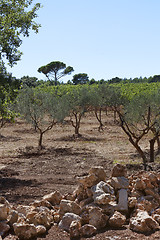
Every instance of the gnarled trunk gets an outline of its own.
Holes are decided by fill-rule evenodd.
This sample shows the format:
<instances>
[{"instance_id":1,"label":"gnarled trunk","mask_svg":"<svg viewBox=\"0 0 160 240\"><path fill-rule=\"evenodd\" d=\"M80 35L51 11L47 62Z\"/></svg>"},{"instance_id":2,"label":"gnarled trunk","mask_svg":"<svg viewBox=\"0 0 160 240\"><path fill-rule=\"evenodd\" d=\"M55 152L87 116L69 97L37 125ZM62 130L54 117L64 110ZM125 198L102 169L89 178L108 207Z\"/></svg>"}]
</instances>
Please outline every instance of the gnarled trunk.
<instances>
[{"instance_id":1,"label":"gnarled trunk","mask_svg":"<svg viewBox=\"0 0 160 240\"><path fill-rule=\"evenodd\" d=\"M99 123L98 131L100 132L102 130L103 132L103 128L102 117L102 109L100 106L99 111L99 115L98 113L98 109L95 109L95 115Z\"/></svg>"},{"instance_id":2,"label":"gnarled trunk","mask_svg":"<svg viewBox=\"0 0 160 240\"><path fill-rule=\"evenodd\" d=\"M150 143L150 162L154 162L154 146L156 138L155 140L154 138L149 141Z\"/></svg>"}]
</instances>

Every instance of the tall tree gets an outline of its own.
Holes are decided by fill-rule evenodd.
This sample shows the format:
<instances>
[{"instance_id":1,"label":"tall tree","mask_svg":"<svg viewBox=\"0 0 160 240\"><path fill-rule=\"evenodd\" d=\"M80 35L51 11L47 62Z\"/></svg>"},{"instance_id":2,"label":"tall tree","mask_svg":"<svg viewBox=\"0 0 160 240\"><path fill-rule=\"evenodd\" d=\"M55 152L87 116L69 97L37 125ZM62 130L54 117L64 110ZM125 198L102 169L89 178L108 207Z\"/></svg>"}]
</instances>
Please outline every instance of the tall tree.
<instances>
[{"instance_id":1,"label":"tall tree","mask_svg":"<svg viewBox=\"0 0 160 240\"><path fill-rule=\"evenodd\" d=\"M66 64L62 62L58 61L53 61L46 65L42 66L38 69L38 72L41 73L45 74L45 75L48 79L48 80L52 82L53 80L56 86L58 84L58 80L66 75L70 74L74 71L73 67L70 66L66 67Z\"/></svg>"},{"instance_id":2,"label":"tall tree","mask_svg":"<svg viewBox=\"0 0 160 240\"><path fill-rule=\"evenodd\" d=\"M22 43L22 36L24 37L28 37L30 29L31 29L37 33L40 26L40 25L35 22L34 20L37 16L37 10L41 7L40 3L36 3L33 7L32 4L33 0L1 0L0 3L0 61L3 61L4 58L8 60L9 64L12 66L19 60L22 54L19 50L18 50Z\"/></svg>"}]
</instances>

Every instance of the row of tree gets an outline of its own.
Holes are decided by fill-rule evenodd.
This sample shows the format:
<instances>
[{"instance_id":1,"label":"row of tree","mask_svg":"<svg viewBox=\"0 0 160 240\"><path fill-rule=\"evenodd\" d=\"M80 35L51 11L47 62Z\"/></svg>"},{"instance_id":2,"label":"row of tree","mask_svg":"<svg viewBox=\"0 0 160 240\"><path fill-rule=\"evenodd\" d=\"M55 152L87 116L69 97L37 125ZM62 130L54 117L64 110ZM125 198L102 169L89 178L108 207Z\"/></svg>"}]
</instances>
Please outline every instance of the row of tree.
<instances>
[{"instance_id":1,"label":"row of tree","mask_svg":"<svg viewBox=\"0 0 160 240\"><path fill-rule=\"evenodd\" d=\"M146 168L148 160L153 163L155 155L159 153L160 149L160 88L158 84L156 88L149 87L144 91L142 91L137 94L133 94L132 97L128 97L120 86L106 84L102 85L97 85L64 86L50 87L25 88L21 90L17 98L16 109L27 121L33 124L40 134L39 143L39 148L42 148L42 138L44 133L52 128L56 123L63 122L66 117L69 117L71 123L75 130L75 135L80 137L80 126L81 120L85 113L92 111L97 119L99 124L98 130L103 132L103 127L104 125L102 117L102 111L113 111L117 116L114 120L116 124L121 127L125 134L127 135L130 142L136 149L143 160L143 163ZM149 148L149 154L142 148L141 144L144 138L148 138ZM155 145L157 142L157 150L155 153Z\"/></svg>"},{"instance_id":2,"label":"row of tree","mask_svg":"<svg viewBox=\"0 0 160 240\"><path fill-rule=\"evenodd\" d=\"M88 75L85 73L78 73L80 74L75 74L72 79L73 80L68 80L67 84L75 84L73 85L82 84L88 84L103 83L107 83L111 84L116 83L143 83L160 82L160 75L155 75L152 77L151 75L149 78L143 77L145 78L139 77L141 78L133 78L135 79L129 78L131 79L124 78L124 79L117 77L115 77L111 79L106 81L103 79L102 79L98 81L92 78L90 81ZM60 84L59 79L67 75L69 75L74 71L73 67L70 66L66 67L66 64L62 62L58 61L53 61L46 65L40 67L38 70L39 73L43 73L47 78L50 83L50 84L54 85L53 84L57 85Z\"/></svg>"},{"instance_id":3,"label":"row of tree","mask_svg":"<svg viewBox=\"0 0 160 240\"><path fill-rule=\"evenodd\" d=\"M24 88L26 86L31 87L35 87L44 84L52 86L53 85L61 85L67 84L72 85L76 85L81 84L79 85L88 84L90 85L95 84L102 84L106 83L111 84L119 84L138 83L147 83L160 82L160 75L156 75L152 77L152 76L148 78L138 78L130 79L124 78L126 79L113 78L109 80L100 79L102 80L89 79L89 77L87 73L77 73L79 74L75 74L71 80L68 80L65 84L62 80L60 83L59 79L62 78L66 75L64 75L59 78L56 78L56 84L55 82L55 78L51 78L51 76L45 80L38 80L38 78L36 77L24 76L20 79L17 79Z\"/></svg>"},{"instance_id":4,"label":"row of tree","mask_svg":"<svg viewBox=\"0 0 160 240\"><path fill-rule=\"evenodd\" d=\"M127 135L130 142L136 149L142 158L145 165L147 161L147 155L145 151L141 146L141 141L147 136L149 140L149 144L150 148L149 152L150 156L150 161L154 161L155 152L154 154L155 143L157 143L157 154L160 150L160 145L159 141L160 131L160 107L159 100L160 87L159 83L147 83L107 84L95 84L91 85L87 84L81 85L72 85L68 84L64 85L52 86L46 84L34 85L32 84L36 82L36 78L28 79L33 80L29 86L27 79L24 79L24 84L22 88L21 82L15 79L2 68L0 75L1 82L0 89L0 121L1 127L9 120L13 120L17 112L24 116L25 119L33 123L36 129L38 129L40 133L39 147L42 147L42 137L44 133L53 127L55 123L64 121L63 120L68 116L72 125L75 129L75 135L79 136L80 123L84 114L89 111L93 111L99 123L99 131L103 131L103 126L102 111L110 109L114 112L114 116L118 115L118 123L116 118L114 119L116 123L120 125L123 130ZM39 125L46 127L44 123L44 118L46 124L46 115L49 122L48 127L43 130ZM11 107L14 101L17 101L16 108Z\"/></svg>"}]
</instances>

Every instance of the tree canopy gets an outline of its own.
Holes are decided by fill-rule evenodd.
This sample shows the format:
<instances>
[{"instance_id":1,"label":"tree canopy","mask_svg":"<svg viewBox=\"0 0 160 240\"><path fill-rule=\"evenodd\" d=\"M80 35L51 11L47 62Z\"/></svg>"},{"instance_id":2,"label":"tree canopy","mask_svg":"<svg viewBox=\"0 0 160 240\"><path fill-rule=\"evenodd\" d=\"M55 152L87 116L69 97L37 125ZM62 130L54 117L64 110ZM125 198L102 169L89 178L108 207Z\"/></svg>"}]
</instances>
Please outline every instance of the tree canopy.
<instances>
[{"instance_id":1,"label":"tree canopy","mask_svg":"<svg viewBox=\"0 0 160 240\"><path fill-rule=\"evenodd\" d=\"M0 59L2 63L3 59L7 59L10 65L13 66L20 58L22 54L23 53L18 50L22 43L22 36L24 37L28 37L30 29L37 33L40 26L40 25L35 22L34 20L37 16L37 10L41 7L40 3L36 3L33 7L32 4L33 0L1 0L0 3Z\"/></svg>"},{"instance_id":2,"label":"tree canopy","mask_svg":"<svg viewBox=\"0 0 160 240\"><path fill-rule=\"evenodd\" d=\"M73 84L77 85L78 84L85 84L89 82L89 79L87 74L85 73L78 73L80 74L76 74L74 75L72 80Z\"/></svg>"},{"instance_id":3,"label":"tree canopy","mask_svg":"<svg viewBox=\"0 0 160 240\"><path fill-rule=\"evenodd\" d=\"M29 88L36 87L38 84L37 80L38 82L38 78L34 77L24 76L20 79L20 83L21 82L23 87L31 87Z\"/></svg>"},{"instance_id":4,"label":"tree canopy","mask_svg":"<svg viewBox=\"0 0 160 240\"><path fill-rule=\"evenodd\" d=\"M66 67L66 64L62 62L58 61L53 61L46 65L42 66L38 69L38 72L41 73L45 74L45 75L48 79L50 81L54 81L55 85L57 85L59 79L66 75L70 74L74 71L73 67L70 66Z\"/></svg>"}]
</instances>

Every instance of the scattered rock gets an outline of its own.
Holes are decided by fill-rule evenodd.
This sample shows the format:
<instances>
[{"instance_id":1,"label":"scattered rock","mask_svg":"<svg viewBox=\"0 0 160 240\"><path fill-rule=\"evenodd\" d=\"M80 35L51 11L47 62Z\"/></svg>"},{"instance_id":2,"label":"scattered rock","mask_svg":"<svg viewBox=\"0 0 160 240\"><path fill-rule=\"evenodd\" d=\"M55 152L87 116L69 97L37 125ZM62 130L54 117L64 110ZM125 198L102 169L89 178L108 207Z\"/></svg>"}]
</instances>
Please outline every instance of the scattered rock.
<instances>
[{"instance_id":1,"label":"scattered rock","mask_svg":"<svg viewBox=\"0 0 160 240\"><path fill-rule=\"evenodd\" d=\"M98 229L100 229L104 228L107 224L107 222L109 218L107 215L103 214L102 209L101 209L98 207L94 207L90 209L89 212L89 224L92 225Z\"/></svg>"},{"instance_id":2,"label":"scattered rock","mask_svg":"<svg viewBox=\"0 0 160 240\"><path fill-rule=\"evenodd\" d=\"M131 218L130 220L130 224L129 225L130 229L134 230L135 231L145 233L145 232L149 232L153 230L159 229L159 225L152 217L148 215L147 211L138 211L137 215L136 216Z\"/></svg>"},{"instance_id":3,"label":"scattered rock","mask_svg":"<svg viewBox=\"0 0 160 240\"><path fill-rule=\"evenodd\" d=\"M91 168L90 167L89 174L93 174L97 177L99 181L105 181L106 179L106 174L104 168L100 166L96 166Z\"/></svg>"},{"instance_id":4,"label":"scattered rock","mask_svg":"<svg viewBox=\"0 0 160 240\"><path fill-rule=\"evenodd\" d=\"M36 200L28 206L23 205L13 206L3 197L0 197L0 236L4 236L8 232L10 228L15 232L19 239L28 239L35 238L46 233L53 223L58 224L59 228L69 232L71 239L78 239L82 236L89 237L95 234L99 230L109 225L114 228L121 228L126 222L126 215L129 222L129 227L134 231L144 233L159 229L160 229L160 188L160 174L155 172L149 172L141 171L138 173L127 177L127 172L125 166L118 164L113 168L111 178L106 181L106 175L103 167L94 167L89 170L89 174L79 180L79 185L73 193L62 195L58 190L46 195L40 200Z\"/></svg>"},{"instance_id":5,"label":"scattered rock","mask_svg":"<svg viewBox=\"0 0 160 240\"><path fill-rule=\"evenodd\" d=\"M37 234L37 236L40 236L46 233L47 230L45 226L41 225L37 225L39 226L36 226Z\"/></svg>"},{"instance_id":6,"label":"scattered rock","mask_svg":"<svg viewBox=\"0 0 160 240\"><path fill-rule=\"evenodd\" d=\"M80 231L81 225L80 221L72 221L70 225L69 231L70 233L70 238L73 239L74 239L80 236Z\"/></svg>"},{"instance_id":7,"label":"scattered rock","mask_svg":"<svg viewBox=\"0 0 160 240\"><path fill-rule=\"evenodd\" d=\"M10 231L10 226L8 225L6 221L1 221L0 224L0 236L4 236L7 232L8 234L9 229Z\"/></svg>"},{"instance_id":8,"label":"scattered rock","mask_svg":"<svg viewBox=\"0 0 160 240\"><path fill-rule=\"evenodd\" d=\"M121 212L127 213L128 211L128 194L127 189L120 189L118 192L118 203L116 207L116 211L117 210Z\"/></svg>"},{"instance_id":9,"label":"scattered rock","mask_svg":"<svg viewBox=\"0 0 160 240\"><path fill-rule=\"evenodd\" d=\"M53 205L59 205L61 200L62 200L62 196L60 192L59 191L55 191L49 194L44 196L43 199L43 200L47 200L49 202Z\"/></svg>"},{"instance_id":10,"label":"scattered rock","mask_svg":"<svg viewBox=\"0 0 160 240\"><path fill-rule=\"evenodd\" d=\"M111 175L113 177L127 177L127 171L125 166L121 164L117 164L113 167Z\"/></svg>"},{"instance_id":11,"label":"scattered rock","mask_svg":"<svg viewBox=\"0 0 160 240\"><path fill-rule=\"evenodd\" d=\"M83 185L85 188L90 187L91 187L96 184L98 183L98 178L95 174L91 174L89 175L79 179L79 181L82 185L83 183Z\"/></svg>"},{"instance_id":12,"label":"scattered rock","mask_svg":"<svg viewBox=\"0 0 160 240\"><path fill-rule=\"evenodd\" d=\"M112 177L111 180L111 185L115 190L122 189L128 189L129 185L129 183L128 179L122 176L123 177Z\"/></svg>"},{"instance_id":13,"label":"scattered rock","mask_svg":"<svg viewBox=\"0 0 160 240\"><path fill-rule=\"evenodd\" d=\"M28 224L14 223L13 226L15 234L20 238L18 239L28 239L26 240L33 238L37 236L37 230L34 224Z\"/></svg>"},{"instance_id":14,"label":"scattered rock","mask_svg":"<svg viewBox=\"0 0 160 240\"><path fill-rule=\"evenodd\" d=\"M125 223L126 221L126 217L119 212L117 211L115 211L113 215L110 217L109 221L109 225L112 227L118 228L122 227Z\"/></svg>"},{"instance_id":15,"label":"scattered rock","mask_svg":"<svg viewBox=\"0 0 160 240\"><path fill-rule=\"evenodd\" d=\"M53 221L53 217L50 210L48 208L44 207L39 207L33 210L33 211L28 213L26 216L26 218L29 223L33 223L35 226L39 225L43 225L44 227L48 229L52 225Z\"/></svg>"},{"instance_id":16,"label":"scattered rock","mask_svg":"<svg viewBox=\"0 0 160 240\"><path fill-rule=\"evenodd\" d=\"M6 204L0 204L0 221L7 220L7 218L9 214L10 209L8 205Z\"/></svg>"},{"instance_id":17,"label":"scattered rock","mask_svg":"<svg viewBox=\"0 0 160 240\"><path fill-rule=\"evenodd\" d=\"M63 215L68 212L78 214L76 215L80 215L82 210L81 211L81 207L74 201L67 200L63 199L62 201L61 199L60 206L60 215Z\"/></svg>"},{"instance_id":18,"label":"scattered rock","mask_svg":"<svg viewBox=\"0 0 160 240\"><path fill-rule=\"evenodd\" d=\"M83 225L80 229L80 235L82 236L89 237L93 236L96 232L97 231L96 227L93 227L95 226L88 224Z\"/></svg>"},{"instance_id":19,"label":"scattered rock","mask_svg":"<svg viewBox=\"0 0 160 240\"><path fill-rule=\"evenodd\" d=\"M66 231L69 231L70 226L73 220L74 221L81 222L81 217L73 213L65 213L62 219L59 223L58 225L59 227L60 228Z\"/></svg>"}]
</instances>

